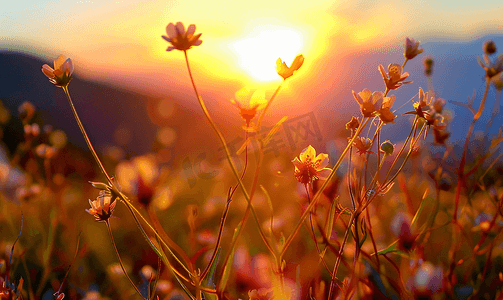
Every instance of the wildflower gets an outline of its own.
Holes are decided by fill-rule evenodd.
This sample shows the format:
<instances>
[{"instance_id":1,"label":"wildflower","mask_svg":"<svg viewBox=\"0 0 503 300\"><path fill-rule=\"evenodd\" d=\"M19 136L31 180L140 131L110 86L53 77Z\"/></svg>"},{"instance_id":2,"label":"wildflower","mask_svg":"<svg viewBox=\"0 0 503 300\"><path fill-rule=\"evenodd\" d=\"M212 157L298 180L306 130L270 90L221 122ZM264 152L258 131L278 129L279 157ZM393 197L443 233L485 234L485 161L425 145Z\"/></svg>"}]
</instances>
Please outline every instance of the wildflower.
<instances>
[{"instance_id":1,"label":"wildflower","mask_svg":"<svg viewBox=\"0 0 503 300\"><path fill-rule=\"evenodd\" d=\"M477 56L477 59L480 65L486 72L486 77L488 78L492 78L497 75L501 72L503 71L503 54L500 54L496 59L494 63L490 60L487 54L483 54L483 61L481 58Z\"/></svg>"},{"instance_id":2,"label":"wildflower","mask_svg":"<svg viewBox=\"0 0 503 300\"><path fill-rule=\"evenodd\" d=\"M390 97L384 97L382 101L382 105L381 107L377 112L378 115L381 121L385 124L390 123L394 123L395 116L392 111L391 113L391 108L395 100L395 95L391 95Z\"/></svg>"},{"instance_id":3,"label":"wildflower","mask_svg":"<svg viewBox=\"0 0 503 300\"><path fill-rule=\"evenodd\" d=\"M302 151L299 157L301 159L296 158L292 161L295 166L294 174L297 180L301 183L306 185L311 184L318 179L325 179L330 174L331 170L330 168L325 168L327 165L329 160L327 154L320 153L317 157L316 152L314 148L310 145Z\"/></svg>"},{"instance_id":4,"label":"wildflower","mask_svg":"<svg viewBox=\"0 0 503 300\"><path fill-rule=\"evenodd\" d=\"M483 45L483 50L485 54L490 55L495 53L496 51L496 46L493 40L487 40Z\"/></svg>"},{"instance_id":5,"label":"wildflower","mask_svg":"<svg viewBox=\"0 0 503 300\"><path fill-rule=\"evenodd\" d=\"M431 76L433 71L433 66L434 62L432 57L425 57L423 61L424 71L425 69L425 75L427 76Z\"/></svg>"},{"instance_id":6,"label":"wildflower","mask_svg":"<svg viewBox=\"0 0 503 300\"><path fill-rule=\"evenodd\" d=\"M194 24L189 25L186 32L184 26L182 22L177 22L176 25L172 23L169 23L166 28L167 36L162 35L162 38L171 44L166 51L171 51L175 49L185 51L189 49L194 46L198 46L202 44L202 40L199 40L201 33L194 35L196 27Z\"/></svg>"},{"instance_id":7,"label":"wildflower","mask_svg":"<svg viewBox=\"0 0 503 300\"><path fill-rule=\"evenodd\" d=\"M369 151L372 146L372 142L369 138L363 137L357 136L359 137L356 137L353 143L353 147L354 145L357 150L357 154L358 153L361 155L368 153L372 153L375 154L374 152L370 151Z\"/></svg>"},{"instance_id":8,"label":"wildflower","mask_svg":"<svg viewBox=\"0 0 503 300\"><path fill-rule=\"evenodd\" d=\"M393 63L388 66L388 74L386 74L386 73L383 66L379 64L379 71L380 71L386 86L387 91L388 90L393 90L397 89L404 84L408 84L414 82L412 81L403 82L409 75L408 71L402 74L402 69L400 65Z\"/></svg>"},{"instance_id":9,"label":"wildflower","mask_svg":"<svg viewBox=\"0 0 503 300\"><path fill-rule=\"evenodd\" d=\"M45 63L42 68L42 72L48 77L50 82L59 87L66 87L69 83L71 81L71 77L74 70L72 62L70 58L66 58L64 55L60 55L54 62L54 69Z\"/></svg>"},{"instance_id":10,"label":"wildflower","mask_svg":"<svg viewBox=\"0 0 503 300\"><path fill-rule=\"evenodd\" d=\"M89 200L89 204L91 205L91 208L86 210L89 214L93 215L97 221L106 221L110 218L117 203L116 199L112 199L112 195L102 190L97 198L93 201Z\"/></svg>"},{"instance_id":11,"label":"wildflower","mask_svg":"<svg viewBox=\"0 0 503 300\"><path fill-rule=\"evenodd\" d=\"M404 55L406 59L410 60L411 59L412 59L425 50L420 48L419 49L420 41L414 41L414 39L412 39L406 38Z\"/></svg>"},{"instance_id":12,"label":"wildflower","mask_svg":"<svg viewBox=\"0 0 503 300\"><path fill-rule=\"evenodd\" d=\"M283 80L285 80L293 75L302 65L304 61L304 57L301 53L295 57L290 67L287 66L285 62L281 61L279 57L276 63L277 64L276 68L278 75L279 75L285 79Z\"/></svg>"},{"instance_id":13,"label":"wildflower","mask_svg":"<svg viewBox=\"0 0 503 300\"><path fill-rule=\"evenodd\" d=\"M256 115L258 111L264 108L267 102L265 98L265 91L261 89L257 90L252 93L251 88L245 87L235 93L235 99L231 99L231 101L240 111L240 115L245 121L248 127L251 121Z\"/></svg>"},{"instance_id":14,"label":"wildflower","mask_svg":"<svg viewBox=\"0 0 503 300\"><path fill-rule=\"evenodd\" d=\"M363 90L357 94L353 91L352 92L355 99L358 103L360 107L363 117L369 117L373 116L374 112L377 111L376 103L383 98L383 93L379 91L374 91L376 92L371 93L371 91L367 89Z\"/></svg>"},{"instance_id":15,"label":"wildflower","mask_svg":"<svg viewBox=\"0 0 503 300\"><path fill-rule=\"evenodd\" d=\"M353 116L350 122L346 123L346 130L350 130L351 132L351 137L355 134L360 125L359 119Z\"/></svg>"},{"instance_id":16,"label":"wildflower","mask_svg":"<svg viewBox=\"0 0 503 300\"><path fill-rule=\"evenodd\" d=\"M421 87L419 89L418 98L418 102L414 102L413 105L415 111L411 111L404 114L414 114L421 118L425 119L427 114L428 114L427 110L429 109L429 106L432 102L434 98L433 94L433 90L425 93L424 92Z\"/></svg>"}]
</instances>

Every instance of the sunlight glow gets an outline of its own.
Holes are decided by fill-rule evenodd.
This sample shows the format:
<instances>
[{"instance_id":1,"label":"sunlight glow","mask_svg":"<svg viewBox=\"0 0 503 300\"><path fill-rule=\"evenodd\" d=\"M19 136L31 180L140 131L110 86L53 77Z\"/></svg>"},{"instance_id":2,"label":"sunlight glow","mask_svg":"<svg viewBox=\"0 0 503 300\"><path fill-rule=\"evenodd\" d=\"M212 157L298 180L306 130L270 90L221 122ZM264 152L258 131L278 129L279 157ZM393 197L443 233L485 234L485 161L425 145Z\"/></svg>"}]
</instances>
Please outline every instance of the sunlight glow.
<instances>
[{"instance_id":1,"label":"sunlight glow","mask_svg":"<svg viewBox=\"0 0 503 300\"><path fill-rule=\"evenodd\" d=\"M256 30L253 34L247 36L235 42L231 43L230 48L237 57L237 62L242 68L248 72L251 77L258 81L269 81L281 79L276 72L276 60L279 58L288 65L292 62L296 55L301 54L303 37L300 33L289 28L270 26L263 26L260 30Z\"/></svg>"}]
</instances>

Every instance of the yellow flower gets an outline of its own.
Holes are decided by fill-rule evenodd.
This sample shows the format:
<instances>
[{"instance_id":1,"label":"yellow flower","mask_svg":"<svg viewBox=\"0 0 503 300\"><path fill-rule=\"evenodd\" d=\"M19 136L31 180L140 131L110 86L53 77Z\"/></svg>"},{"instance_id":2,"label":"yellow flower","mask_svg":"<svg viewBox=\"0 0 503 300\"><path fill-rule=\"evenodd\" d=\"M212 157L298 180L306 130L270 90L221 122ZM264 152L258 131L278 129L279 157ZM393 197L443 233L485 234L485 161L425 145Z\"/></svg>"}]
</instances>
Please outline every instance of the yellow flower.
<instances>
[{"instance_id":1,"label":"yellow flower","mask_svg":"<svg viewBox=\"0 0 503 300\"><path fill-rule=\"evenodd\" d=\"M393 63L388 66L388 74L386 74L386 73L383 66L379 64L379 71L380 71L386 86L386 89L390 90L394 90L397 89L404 84L408 84L414 82L412 81L403 82L409 75L408 71L402 74L402 69L400 65Z\"/></svg>"},{"instance_id":2,"label":"yellow flower","mask_svg":"<svg viewBox=\"0 0 503 300\"><path fill-rule=\"evenodd\" d=\"M166 28L167 36L162 36L163 39L170 43L173 46L169 46L166 51L171 51L175 49L185 51L189 49L193 46L198 46L202 44L202 40L199 40L201 33L194 35L196 27L194 24L190 24L186 32L185 28L182 22L177 22L176 25L172 23L169 23Z\"/></svg>"},{"instance_id":3,"label":"yellow flower","mask_svg":"<svg viewBox=\"0 0 503 300\"><path fill-rule=\"evenodd\" d=\"M105 221L110 218L117 203L117 201L112 199L111 194L106 192L107 191L102 190L97 198L93 201L89 200L89 204L91 205L91 208L86 210L89 214L93 215L97 221Z\"/></svg>"},{"instance_id":4,"label":"yellow flower","mask_svg":"<svg viewBox=\"0 0 503 300\"><path fill-rule=\"evenodd\" d=\"M279 75L285 79L283 80L285 80L293 75L295 71L297 71L302 65L304 61L304 56L300 54L295 57L295 58L290 67L287 66L285 62L283 62L279 57L276 63L277 64L276 68L278 75Z\"/></svg>"},{"instance_id":5,"label":"yellow flower","mask_svg":"<svg viewBox=\"0 0 503 300\"><path fill-rule=\"evenodd\" d=\"M251 88L245 87L235 93L235 99L231 99L231 101L240 111L240 115L245 121L248 127L251 121L256 115L258 111L264 108L268 101L265 98L265 92L263 89L259 89L253 92L253 94Z\"/></svg>"},{"instance_id":6,"label":"yellow flower","mask_svg":"<svg viewBox=\"0 0 503 300\"><path fill-rule=\"evenodd\" d=\"M324 168L327 166L329 159L327 154L320 153L317 157L316 152L314 148L310 145L302 151L298 159L297 157L292 161L295 166L294 174L297 180L301 183L306 185L311 184L318 179L326 179L331 172L331 168Z\"/></svg>"},{"instance_id":7,"label":"yellow flower","mask_svg":"<svg viewBox=\"0 0 503 300\"><path fill-rule=\"evenodd\" d=\"M412 59L425 50L420 48L419 49L420 41L414 41L414 39L412 39L406 38L404 55L408 60Z\"/></svg>"},{"instance_id":8,"label":"yellow flower","mask_svg":"<svg viewBox=\"0 0 503 300\"><path fill-rule=\"evenodd\" d=\"M372 93L369 89L365 89L357 94L353 91L352 92L355 99L358 103L360 106L361 111L363 116L365 117L369 117L373 116L374 112L377 111L378 107L376 107L376 103L383 98L383 93L379 91L376 91Z\"/></svg>"},{"instance_id":9,"label":"yellow flower","mask_svg":"<svg viewBox=\"0 0 503 300\"><path fill-rule=\"evenodd\" d=\"M64 55L60 55L54 62L54 69L45 63L42 68L42 72L49 78L50 82L59 87L64 87L68 85L71 79L71 76L74 70L72 62L70 58L66 58Z\"/></svg>"}]
</instances>

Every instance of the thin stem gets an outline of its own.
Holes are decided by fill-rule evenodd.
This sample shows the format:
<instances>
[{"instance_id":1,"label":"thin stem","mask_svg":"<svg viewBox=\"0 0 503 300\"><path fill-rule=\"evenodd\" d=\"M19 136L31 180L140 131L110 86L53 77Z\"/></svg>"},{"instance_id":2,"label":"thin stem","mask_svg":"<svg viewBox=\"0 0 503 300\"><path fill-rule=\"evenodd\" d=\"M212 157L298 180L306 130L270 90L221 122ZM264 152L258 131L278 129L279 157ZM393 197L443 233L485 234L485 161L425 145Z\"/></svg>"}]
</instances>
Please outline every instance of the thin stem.
<instances>
[{"instance_id":1,"label":"thin stem","mask_svg":"<svg viewBox=\"0 0 503 300\"><path fill-rule=\"evenodd\" d=\"M304 221L307 217L311 209L315 206L324 190L328 184L335 175L338 168L342 162L347 152L348 152L356 138L366 126L370 119L368 117L365 122L361 123L355 134L348 144L343 152L334 166L331 172L323 184L318 191L314 196L310 204L304 212L301 217L293 231L287 239L286 238L285 244L280 254L280 261L283 256L291 243L293 239L298 232Z\"/></svg>"},{"instance_id":2,"label":"thin stem","mask_svg":"<svg viewBox=\"0 0 503 300\"><path fill-rule=\"evenodd\" d=\"M408 57L407 59L406 57L402 65L402 72L405 66L408 61Z\"/></svg>"},{"instance_id":3,"label":"thin stem","mask_svg":"<svg viewBox=\"0 0 503 300\"><path fill-rule=\"evenodd\" d=\"M336 280L337 271L341 261L345 245L347 241L351 227L355 219L357 213L353 213L348 224L348 228L347 228L338 254L336 260L333 271L332 272L331 284L330 285L329 294L327 299L332 299L331 295L333 294L333 290L335 286L335 278Z\"/></svg>"},{"instance_id":4,"label":"thin stem","mask_svg":"<svg viewBox=\"0 0 503 300\"><path fill-rule=\"evenodd\" d=\"M203 100L200 96L194 81L186 50L184 52L187 68L192 85L197 98L200 105L205 115L211 126L217 135L222 145L226 155L227 160L234 175L237 180L245 198L248 203L251 203L251 198L246 189L244 185L232 160L232 158L226 142L223 136L217 127L215 123L211 117L205 105ZM261 231L260 223L256 215L255 211L252 206L251 210L258 227Z\"/></svg>"},{"instance_id":5,"label":"thin stem","mask_svg":"<svg viewBox=\"0 0 503 300\"><path fill-rule=\"evenodd\" d=\"M130 202L124 194L118 190L102 163L97 154L84 128L71 99L67 85L62 89L66 95L75 118L82 133L87 145L100 169L107 179L108 182L111 187L113 193L119 197L127 207L132 215L138 227L149 244L150 246L168 267L168 268L188 282L191 282L181 275L176 269L172 268L168 260L167 259L152 242L144 230L135 214L136 212L153 232L156 236L165 246L173 256L188 273L191 273L183 263L174 254L163 239L159 235L156 231ZM179 282L179 278L175 276ZM186 288L182 285L184 289Z\"/></svg>"},{"instance_id":6,"label":"thin stem","mask_svg":"<svg viewBox=\"0 0 503 300\"><path fill-rule=\"evenodd\" d=\"M200 277L201 282L205 278L211 268L211 267L213 263L216 258L217 253L220 246L222 234L224 226L228 213L230 205L230 201L227 201L227 203L222 216L221 219L217 240L212 256L206 268Z\"/></svg>"},{"instance_id":7,"label":"thin stem","mask_svg":"<svg viewBox=\"0 0 503 300\"><path fill-rule=\"evenodd\" d=\"M459 204L459 199L462 186L465 180L464 176L464 169L466 161L466 156L468 149L469 144L474 127L475 124L481 115L484 108L488 92L490 85L491 79L487 77L486 80L486 84L484 94L478 110L474 116L471 124L468 131L465 141L462 155L458 171L458 175L459 179L457 184L455 200L455 208L453 217L453 221L456 222L457 220L457 212Z\"/></svg>"},{"instance_id":8,"label":"thin stem","mask_svg":"<svg viewBox=\"0 0 503 300\"><path fill-rule=\"evenodd\" d=\"M127 273L127 272L120 257L120 255L116 246L115 240L114 240L109 220L105 220L110 238L112 242L116 255L119 261L119 263L123 272L136 292L136 293L142 297L142 299L145 299L132 280Z\"/></svg>"},{"instance_id":9,"label":"thin stem","mask_svg":"<svg viewBox=\"0 0 503 300\"><path fill-rule=\"evenodd\" d=\"M388 171L383 182L386 182L391 172L393 167L394 167L400 156L403 152L407 144L413 133L418 120L418 116L416 116L412 125L411 130L405 141L402 146L400 150L395 157L395 158Z\"/></svg>"},{"instance_id":10,"label":"thin stem","mask_svg":"<svg viewBox=\"0 0 503 300\"><path fill-rule=\"evenodd\" d=\"M270 106L274 98L276 97L280 90L284 81L282 81L278 86L274 93L271 97L266 106L263 110L260 115L257 123L258 133L260 133L260 130L261 124L266 112Z\"/></svg>"},{"instance_id":11,"label":"thin stem","mask_svg":"<svg viewBox=\"0 0 503 300\"><path fill-rule=\"evenodd\" d=\"M99 167L102 172L106 177L108 182L110 183L112 182L111 178L105 169L94 148L88 136L80 119L72 101L67 86L62 86L63 90L68 100L73 113L76 120L85 140L87 145Z\"/></svg>"}]
</instances>

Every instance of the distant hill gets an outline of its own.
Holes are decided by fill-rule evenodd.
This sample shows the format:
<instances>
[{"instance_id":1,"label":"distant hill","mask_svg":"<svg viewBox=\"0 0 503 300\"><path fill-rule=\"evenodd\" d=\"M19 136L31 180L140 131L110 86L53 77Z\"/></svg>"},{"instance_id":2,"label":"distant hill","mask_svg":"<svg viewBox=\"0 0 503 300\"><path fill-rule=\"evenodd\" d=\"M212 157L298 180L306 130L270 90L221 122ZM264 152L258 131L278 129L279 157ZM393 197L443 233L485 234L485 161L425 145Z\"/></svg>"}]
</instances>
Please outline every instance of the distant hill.
<instances>
[{"instance_id":1,"label":"distant hill","mask_svg":"<svg viewBox=\"0 0 503 300\"><path fill-rule=\"evenodd\" d=\"M117 142L113 135L119 127L130 133L129 142L124 144L124 149L131 156L151 151L155 148L156 131L159 126L169 126L175 129L177 135L176 150L178 163L186 155L196 155L211 148L215 151L219 147L218 141L198 107L185 107L179 95L167 95L169 102L129 91L127 87L113 86L82 79L76 75L70 86L71 95L85 126L98 149ZM422 59L427 55L433 56L435 61L433 79L434 90L447 101L447 108L454 112L455 117L449 128L452 132L452 140L458 143L466 134L472 115L467 109L454 105L451 101L466 102L476 88L475 107L479 104L482 97L484 85L484 72L477 62L476 55L482 55L482 44L489 38L494 40L499 49L503 51L503 35L485 37L467 42L445 41L422 38L424 53L408 63L406 69L414 83L396 91L397 100L394 106L397 109L416 94L419 86L427 89L426 79L423 74ZM351 95L351 90L360 91L365 87L373 90L382 89L383 84L377 69L378 64L386 66L391 62L402 63L403 44L390 46L383 51L378 49L338 57L332 53L326 54L326 59L334 59L335 63L321 65L320 73L324 73L323 83L315 87L315 79L308 79L314 88L325 88L326 92L320 94L318 102L324 105L312 108L323 134L323 144L342 134L337 132L350 117L358 112L358 107ZM17 52L0 51L0 99L16 116L18 106L24 101L30 101L40 109L40 123L52 125L67 132L71 143L86 147L63 92L49 83L40 70L44 63L53 64L38 57ZM238 116L230 120L218 111L212 110L213 114L219 124L232 121L240 126L222 126L229 141L242 134ZM402 116L396 120L400 126L388 127L385 138L402 139L407 133L400 129L409 124L409 117ZM485 111L476 127L476 131L484 131L494 103L495 91L492 87L489 93ZM14 119L10 125L13 130L5 136L8 144L15 145L20 138L20 123ZM153 115L160 104L170 106L165 108L170 114L160 121ZM491 134L495 134L503 122L503 116L501 112L494 122ZM413 108L410 102L395 113L399 115ZM301 97L309 97L310 90L306 90ZM329 78L339 78L332 84Z\"/></svg>"}]
</instances>

